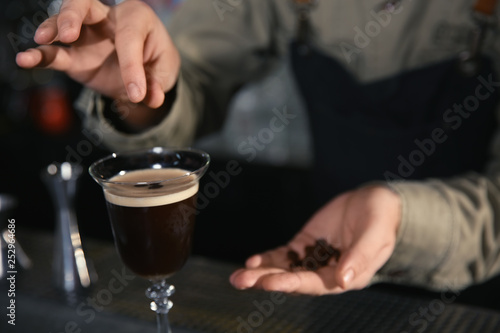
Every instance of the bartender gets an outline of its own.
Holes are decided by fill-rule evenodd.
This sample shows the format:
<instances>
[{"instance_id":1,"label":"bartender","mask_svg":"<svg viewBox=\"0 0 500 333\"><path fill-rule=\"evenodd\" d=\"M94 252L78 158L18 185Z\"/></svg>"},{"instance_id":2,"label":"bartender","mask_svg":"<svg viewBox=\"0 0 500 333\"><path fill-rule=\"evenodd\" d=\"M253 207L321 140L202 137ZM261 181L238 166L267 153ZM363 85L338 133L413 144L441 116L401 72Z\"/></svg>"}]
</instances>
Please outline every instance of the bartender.
<instances>
[{"instance_id":1,"label":"bartender","mask_svg":"<svg viewBox=\"0 0 500 333\"><path fill-rule=\"evenodd\" d=\"M494 0L431 1L328 1L296 0L214 1L192 0L183 4L167 29L147 4L132 0L110 7L96 0L64 0L59 15L52 16L39 27L34 38L40 47L17 54L17 63L23 68L42 67L63 71L87 87L79 102L86 127L102 136L106 145L116 151L155 146L187 146L199 137L220 129L235 91L244 84L267 72L281 58L289 55L297 83L306 103L311 124L315 161L317 211L287 245L250 257L243 268L233 273L229 279L237 289L255 288L320 295L363 288L377 281L397 282L438 290L466 287L497 275L500 270L500 177L500 143L498 139L500 44L490 25L499 17ZM307 256L306 249L319 239L323 239L340 252L339 258L315 270L290 270L290 255Z\"/></svg>"}]
</instances>

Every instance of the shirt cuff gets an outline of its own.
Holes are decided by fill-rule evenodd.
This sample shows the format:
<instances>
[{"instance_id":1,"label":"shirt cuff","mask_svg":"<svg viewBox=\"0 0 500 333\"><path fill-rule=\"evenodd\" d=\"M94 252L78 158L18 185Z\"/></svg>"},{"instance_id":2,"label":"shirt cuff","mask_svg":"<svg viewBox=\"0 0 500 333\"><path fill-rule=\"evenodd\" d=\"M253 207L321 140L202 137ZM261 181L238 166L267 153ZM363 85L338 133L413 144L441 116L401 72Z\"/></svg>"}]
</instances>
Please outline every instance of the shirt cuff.
<instances>
[{"instance_id":1,"label":"shirt cuff","mask_svg":"<svg viewBox=\"0 0 500 333\"><path fill-rule=\"evenodd\" d=\"M430 289L443 289L449 286L446 281L441 281L436 273L451 254L459 236L458 231L454 227L454 219L451 206L435 181L421 182L404 181L406 182L395 182L388 185L391 189L400 195L402 212L401 222L398 230L396 244L393 254L388 261L378 272L373 282L394 282L420 286Z\"/></svg>"},{"instance_id":2,"label":"shirt cuff","mask_svg":"<svg viewBox=\"0 0 500 333\"><path fill-rule=\"evenodd\" d=\"M101 95L94 91L87 88L83 91L76 103L76 106L80 111L83 117L83 124L87 131L91 131L94 138L100 138L100 141L109 149L116 152L121 151L155 147L156 146L177 147L182 147L190 145L193 141L195 136L199 114L201 101L199 96L193 96L193 89L189 89L185 79L180 75L177 85L177 96L168 115L157 125L143 132L135 134L121 132L115 128L111 122L105 117L104 112L105 104Z\"/></svg>"}]
</instances>

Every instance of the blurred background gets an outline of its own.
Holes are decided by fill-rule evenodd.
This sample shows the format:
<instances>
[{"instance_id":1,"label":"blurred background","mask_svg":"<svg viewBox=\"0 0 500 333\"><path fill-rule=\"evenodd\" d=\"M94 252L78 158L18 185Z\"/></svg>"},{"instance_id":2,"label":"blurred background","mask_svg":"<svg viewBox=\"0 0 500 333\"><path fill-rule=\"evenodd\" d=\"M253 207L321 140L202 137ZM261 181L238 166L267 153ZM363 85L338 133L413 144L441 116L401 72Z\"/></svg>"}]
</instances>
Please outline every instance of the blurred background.
<instances>
[{"instance_id":1,"label":"blurred background","mask_svg":"<svg viewBox=\"0 0 500 333\"><path fill-rule=\"evenodd\" d=\"M211 154L213 161L210 170L216 173L225 169L229 160L237 160L242 166L242 173L232 178L228 186L221 189L220 194L211 200L198 219L193 251L197 254L241 262L249 255L286 242L304 222L309 215L307 200L308 172L311 156L307 119L290 75L285 59L268 77L244 87L233 100L227 122L221 132L200 139L195 145ZM81 87L61 74L50 70L23 70L15 65L15 53L34 46L33 36L37 26L47 17L47 13L56 10L61 1L41 0L3 0L0 4L0 44L0 102L0 192L15 196L18 204L14 213L19 227L39 228L51 232L54 228L55 214L52 198L40 178L40 172L53 162L75 161L85 169L78 186L75 205L82 237L94 237L111 240L111 232L100 187L93 181L86 171L91 162L109 153L105 147L97 146L92 138L82 131L81 122L74 108L74 103L79 94ZM258 150L250 162L246 160L249 156L238 153L238 146L250 136L257 136L262 129L268 128L274 110L284 110L296 116L285 129L267 140L262 150ZM182 0L147 0L166 22ZM204 177L204 182L213 181L210 177Z\"/></svg>"}]
</instances>

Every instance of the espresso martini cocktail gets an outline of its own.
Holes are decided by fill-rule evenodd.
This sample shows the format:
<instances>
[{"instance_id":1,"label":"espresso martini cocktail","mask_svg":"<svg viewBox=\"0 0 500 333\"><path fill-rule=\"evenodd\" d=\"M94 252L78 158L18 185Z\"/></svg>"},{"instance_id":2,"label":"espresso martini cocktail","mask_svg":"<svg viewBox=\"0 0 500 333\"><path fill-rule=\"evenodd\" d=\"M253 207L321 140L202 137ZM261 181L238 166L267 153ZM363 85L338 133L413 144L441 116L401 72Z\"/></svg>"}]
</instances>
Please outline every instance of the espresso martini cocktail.
<instances>
[{"instance_id":1,"label":"espresso martini cocktail","mask_svg":"<svg viewBox=\"0 0 500 333\"><path fill-rule=\"evenodd\" d=\"M89 171L93 178L102 186L117 250L122 261L132 272L151 281L153 285L145 294L152 300L151 307L157 313L158 323L158 332L170 332L167 316L168 311L172 306L172 302L168 299L174 292L174 287L166 283L166 279L182 268L189 256L196 214L196 197L199 186L199 180L207 170L210 160L209 155L201 151L190 149L179 149L153 148L153 149L128 153L113 154L92 164Z\"/></svg>"}]
</instances>

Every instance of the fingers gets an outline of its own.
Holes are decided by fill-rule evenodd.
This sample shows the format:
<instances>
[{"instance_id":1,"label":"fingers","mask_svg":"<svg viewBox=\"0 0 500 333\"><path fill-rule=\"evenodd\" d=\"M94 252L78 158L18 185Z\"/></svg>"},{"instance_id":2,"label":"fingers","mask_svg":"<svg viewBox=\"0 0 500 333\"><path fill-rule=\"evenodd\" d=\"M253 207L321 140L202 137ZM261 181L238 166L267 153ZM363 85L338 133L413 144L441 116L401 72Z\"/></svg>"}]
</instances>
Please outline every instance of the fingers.
<instances>
[{"instance_id":1,"label":"fingers","mask_svg":"<svg viewBox=\"0 0 500 333\"><path fill-rule=\"evenodd\" d=\"M146 96L143 101L143 103L147 105L149 107L154 109L158 108L163 104L165 97L165 93L164 93L161 85L153 78L149 77L147 80L147 92Z\"/></svg>"},{"instance_id":2,"label":"fingers","mask_svg":"<svg viewBox=\"0 0 500 333\"><path fill-rule=\"evenodd\" d=\"M289 262L287 258L287 253L290 249L288 247L282 246L282 247L259 254L253 256L247 259L246 264L246 268L269 267L278 267L284 269L288 269Z\"/></svg>"},{"instance_id":3,"label":"fingers","mask_svg":"<svg viewBox=\"0 0 500 333\"><path fill-rule=\"evenodd\" d=\"M277 268L265 268L243 269L238 270L231 275L230 281L233 286L238 289L246 289L251 288L262 289L268 291L277 291L289 293L296 293L314 295L320 295L328 293L339 293L345 291L341 286L337 285L333 278L335 274L335 267L323 267L316 271L304 271L292 272Z\"/></svg>"},{"instance_id":4,"label":"fingers","mask_svg":"<svg viewBox=\"0 0 500 333\"><path fill-rule=\"evenodd\" d=\"M100 22L106 18L109 12L109 7L99 1L93 0L67 0L62 3L59 13L49 18L39 26L35 34L35 42L41 45L45 44L49 44L57 40L63 43L71 43L75 41L79 38L82 24L94 24Z\"/></svg>"},{"instance_id":5,"label":"fingers","mask_svg":"<svg viewBox=\"0 0 500 333\"><path fill-rule=\"evenodd\" d=\"M69 55L67 51L64 47L50 46L42 46L35 49L29 49L16 55L16 62L20 67L27 68L35 68L33 67L48 68L63 71L67 70L70 64L70 60Z\"/></svg>"},{"instance_id":6,"label":"fingers","mask_svg":"<svg viewBox=\"0 0 500 333\"><path fill-rule=\"evenodd\" d=\"M259 254L249 257L245 263L245 266L248 268L256 268L260 266L263 266L263 259L262 255Z\"/></svg>"},{"instance_id":7,"label":"fingers","mask_svg":"<svg viewBox=\"0 0 500 333\"><path fill-rule=\"evenodd\" d=\"M335 278L338 284L344 289L360 289L366 287L375 274L389 258L394 248L394 241L381 230L377 229L371 229L366 231L361 237L342 253L338 265Z\"/></svg>"},{"instance_id":8,"label":"fingers","mask_svg":"<svg viewBox=\"0 0 500 333\"><path fill-rule=\"evenodd\" d=\"M340 293L346 291L341 286L337 285L333 277L334 277L335 267L327 266L321 268L316 271L309 271L287 272L272 274L262 277L259 283L262 285L262 289L270 291L279 291L289 293L296 293L314 295L320 295L330 293Z\"/></svg>"},{"instance_id":9,"label":"fingers","mask_svg":"<svg viewBox=\"0 0 500 333\"><path fill-rule=\"evenodd\" d=\"M365 273L367 265L367 259L362 255L361 255L354 250L348 253L344 253L339 263L338 269L335 273L335 278L338 284L344 289L355 289L356 284L361 284L360 281Z\"/></svg>"},{"instance_id":10,"label":"fingers","mask_svg":"<svg viewBox=\"0 0 500 333\"><path fill-rule=\"evenodd\" d=\"M241 269L234 272L230 277L230 281L233 286L238 289L258 288L262 288L259 280L264 276L271 274L279 273L283 273L284 271L283 269L271 267L272 268Z\"/></svg>"},{"instance_id":11,"label":"fingers","mask_svg":"<svg viewBox=\"0 0 500 333\"><path fill-rule=\"evenodd\" d=\"M81 28L83 24L95 24L105 19L109 11L109 7L103 4L99 1L91 0L65 0L62 5L57 20L58 37L61 42L66 43L71 43L77 40L80 34Z\"/></svg>"},{"instance_id":12,"label":"fingers","mask_svg":"<svg viewBox=\"0 0 500 333\"><path fill-rule=\"evenodd\" d=\"M57 15L56 15L49 18L42 23L41 23L35 33L34 40L38 45L48 44L52 43L56 38L58 33L57 26Z\"/></svg>"},{"instance_id":13,"label":"fingers","mask_svg":"<svg viewBox=\"0 0 500 333\"><path fill-rule=\"evenodd\" d=\"M28 49L27 51L21 52L16 55L16 62L20 67L25 68L33 68L38 65L41 61L42 57L42 55L40 51L36 49Z\"/></svg>"},{"instance_id":14,"label":"fingers","mask_svg":"<svg viewBox=\"0 0 500 333\"><path fill-rule=\"evenodd\" d=\"M132 102L137 103L142 101L145 97L147 93L147 86L146 75L144 67L144 46L150 33L151 27L149 23L153 20L154 14L148 6L140 2L126 2L114 13L116 24L115 45L118 56L119 64L123 82L129 98ZM141 17L141 20L131 18L135 17ZM152 91L155 92L154 86Z\"/></svg>"},{"instance_id":15,"label":"fingers","mask_svg":"<svg viewBox=\"0 0 500 333\"><path fill-rule=\"evenodd\" d=\"M117 32L115 43L118 57L120 70L124 86L131 102L138 103L144 99L147 91L146 77L144 67L143 56L143 52L145 36L141 34L141 32L133 29L133 27L123 28L124 31Z\"/></svg>"},{"instance_id":16,"label":"fingers","mask_svg":"<svg viewBox=\"0 0 500 333\"><path fill-rule=\"evenodd\" d=\"M155 108L160 106L163 102L165 92L171 89L177 81L180 65L180 57L162 22L148 5L139 1L126 1L116 7L116 11L112 12L116 26L115 45L118 56L121 74L129 99L134 103L143 102L150 107Z\"/></svg>"}]
</instances>

